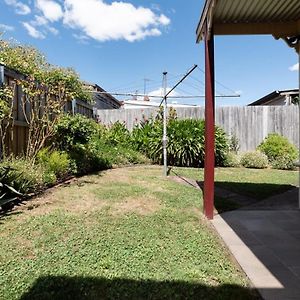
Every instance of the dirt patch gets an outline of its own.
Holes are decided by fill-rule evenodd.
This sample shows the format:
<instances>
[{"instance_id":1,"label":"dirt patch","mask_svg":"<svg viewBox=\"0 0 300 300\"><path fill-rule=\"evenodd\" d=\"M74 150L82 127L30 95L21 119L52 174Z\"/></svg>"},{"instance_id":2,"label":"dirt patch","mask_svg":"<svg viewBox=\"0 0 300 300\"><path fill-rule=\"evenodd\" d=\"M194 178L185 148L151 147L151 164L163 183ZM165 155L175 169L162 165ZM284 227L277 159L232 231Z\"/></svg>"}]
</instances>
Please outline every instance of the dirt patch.
<instances>
[{"instance_id":1,"label":"dirt patch","mask_svg":"<svg viewBox=\"0 0 300 300\"><path fill-rule=\"evenodd\" d=\"M61 187L57 189L40 197L35 198L29 201L24 205L22 205L18 210L29 211L29 215L44 215L52 212L55 210L62 209L68 212L76 214L94 212L92 211L100 210L106 206L107 206L107 203L98 199L93 193L86 190L82 192L79 187L73 187L72 190L65 188Z\"/></svg>"},{"instance_id":2,"label":"dirt patch","mask_svg":"<svg viewBox=\"0 0 300 300\"><path fill-rule=\"evenodd\" d=\"M138 177L142 168L136 167L131 168L123 168L104 171L97 174L86 176L79 178L73 178L47 190L42 194L20 204L14 207L13 212L19 211L20 215L22 219L37 215L44 215L52 212L56 210L64 210L68 212L77 214L93 212L108 207L109 203L106 199L102 199L95 191L95 186L99 187L100 190L111 185L123 185L127 186L136 185L147 188L152 192L159 191L164 192L163 188L155 183L143 179ZM153 197L145 199L134 199L126 198L122 204L117 204L113 211L121 211L125 212L134 211L140 214L150 214L158 209L159 205L159 201ZM156 169L149 166L149 173ZM124 205L124 208L120 208L120 205Z\"/></svg>"},{"instance_id":3,"label":"dirt patch","mask_svg":"<svg viewBox=\"0 0 300 300\"><path fill-rule=\"evenodd\" d=\"M149 215L153 214L160 209L161 209L161 204L159 200L154 197L150 196L149 197L145 197L133 198L129 197L124 199L124 201L120 203L115 203L112 207L112 211L113 215L123 215L129 213L135 213L142 216Z\"/></svg>"}]
</instances>

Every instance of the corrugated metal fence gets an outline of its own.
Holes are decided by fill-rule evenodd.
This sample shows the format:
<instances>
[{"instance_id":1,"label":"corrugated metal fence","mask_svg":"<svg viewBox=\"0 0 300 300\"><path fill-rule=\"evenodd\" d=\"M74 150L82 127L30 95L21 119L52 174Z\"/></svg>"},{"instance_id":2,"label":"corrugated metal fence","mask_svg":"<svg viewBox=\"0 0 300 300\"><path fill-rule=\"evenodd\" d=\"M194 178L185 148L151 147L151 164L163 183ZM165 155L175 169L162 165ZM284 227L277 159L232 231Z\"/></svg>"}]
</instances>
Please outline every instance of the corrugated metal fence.
<instances>
[{"instance_id":1,"label":"corrugated metal fence","mask_svg":"<svg viewBox=\"0 0 300 300\"><path fill-rule=\"evenodd\" d=\"M247 151L255 149L268 134L275 132L285 136L298 147L299 143L299 106L247 106L245 107L217 107L215 114L216 124L223 128L227 134L238 138L241 151ZM147 108L144 109L98 110L97 115L99 121L107 125L117 121L124 122L129 130L130 130L144 118L147 119L157 114L157 108ZM204 119L204 107L197 107L193 108L176 108L178 119Z\"/></svg>"}]
</instances>

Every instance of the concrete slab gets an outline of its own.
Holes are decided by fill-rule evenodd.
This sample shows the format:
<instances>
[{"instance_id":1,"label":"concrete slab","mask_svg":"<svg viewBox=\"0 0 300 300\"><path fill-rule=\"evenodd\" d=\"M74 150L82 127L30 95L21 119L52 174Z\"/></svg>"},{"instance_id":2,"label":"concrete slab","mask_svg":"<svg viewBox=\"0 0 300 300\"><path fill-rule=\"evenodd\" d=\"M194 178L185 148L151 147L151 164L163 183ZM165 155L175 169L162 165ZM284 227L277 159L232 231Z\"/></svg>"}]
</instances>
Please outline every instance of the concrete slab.
<instances>
[{"instance_id":1,"label":"concrete slab","mask_svg":"<svg viewBox=\"0 0 300 300\"><path fill-rule=\"evenodd\" d=\"M278 210L237 210L228 212L216 216L212 222L215 228L237 260L253 284L258 290L264 299L268 300L281 299L279 300L300 299L300 210L294 210L280 211Z\"/></svg>"}]
</instances>

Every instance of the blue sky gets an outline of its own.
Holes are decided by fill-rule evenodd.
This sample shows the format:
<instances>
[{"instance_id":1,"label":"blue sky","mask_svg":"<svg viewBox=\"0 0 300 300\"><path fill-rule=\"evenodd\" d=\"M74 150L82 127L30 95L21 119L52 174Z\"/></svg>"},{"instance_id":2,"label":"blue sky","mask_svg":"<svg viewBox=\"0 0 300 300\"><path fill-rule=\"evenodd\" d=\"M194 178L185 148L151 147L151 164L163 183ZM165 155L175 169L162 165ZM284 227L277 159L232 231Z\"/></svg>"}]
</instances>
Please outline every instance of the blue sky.
<instances>
[{"instance_id":1,"label":"blue sky","mask_svg":"<svg viewBox=\"0 0 300 300\"><path fill-rule=\"evenodd\" d=\"M162 71L168 71L168 86L172 86L194 63L200 66L192 75L175 93L182 95L204 95L204 74L199 70L204 68L204 53L203 44L195 44L195 31L204 1L196 0L133 1L129 0L118 1L96 0L0 0L0 31L5 31L5 38L13 38L22 43L33 45L42 51L51 63L58 65L72 67L78 72L83 80L97 83L108 91L129 92L144 92L144 78L150 79L147 83L147 92L158 93L162 83ZM236 91L241 93L241 97L229 99L221 98L217 100L217 105L245 105L275 90L298 88L298 72L289 70L297 63L298 59L295 51L287 47L283 40L276 41L270 36L217 36L215 40L216 66L216 80L221 83L215 86L218 94L231 94ZM177 102L196 104L204 104L202 99L184 99Z\"/></svg>"}]
</instances>

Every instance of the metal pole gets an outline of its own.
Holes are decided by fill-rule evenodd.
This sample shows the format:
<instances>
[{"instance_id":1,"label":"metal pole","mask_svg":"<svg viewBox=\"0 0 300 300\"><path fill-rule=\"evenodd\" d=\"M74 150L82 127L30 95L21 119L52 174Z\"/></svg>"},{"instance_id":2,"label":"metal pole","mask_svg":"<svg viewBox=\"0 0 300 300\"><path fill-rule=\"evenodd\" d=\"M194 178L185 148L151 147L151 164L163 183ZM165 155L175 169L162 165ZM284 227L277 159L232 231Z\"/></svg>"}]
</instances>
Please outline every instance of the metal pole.
<instances>
[{"instance_id":1,"label":"metal pole","mask_svg":"<svg viewBox=\"0 0 300 300\"><path fill-rule=\"evenodd\" d=\"M167 99L166 94L167 96L167 72L163 72L164 90L164 96L163 115L163 136L162 140L163 148L163 165L164 163L163 171L163 175L166 176L167 176Z\"/></svg>"}]
</instances>

